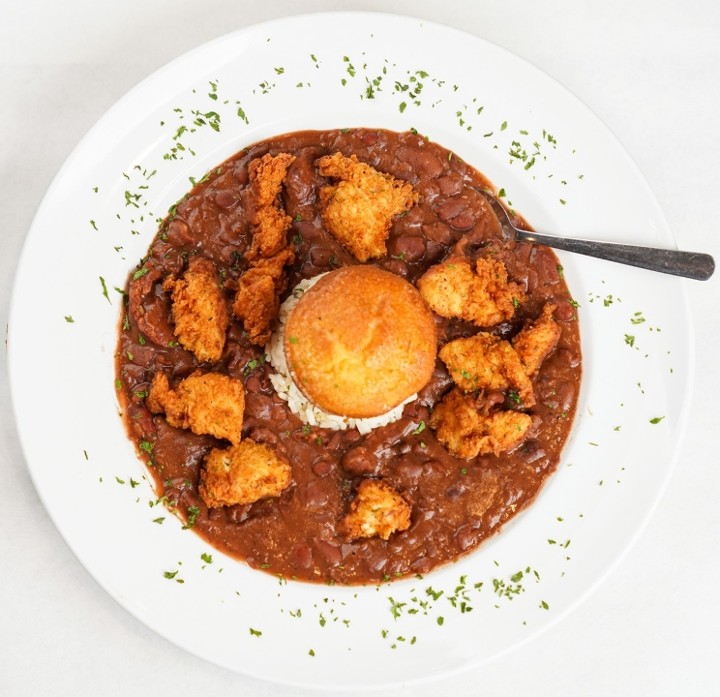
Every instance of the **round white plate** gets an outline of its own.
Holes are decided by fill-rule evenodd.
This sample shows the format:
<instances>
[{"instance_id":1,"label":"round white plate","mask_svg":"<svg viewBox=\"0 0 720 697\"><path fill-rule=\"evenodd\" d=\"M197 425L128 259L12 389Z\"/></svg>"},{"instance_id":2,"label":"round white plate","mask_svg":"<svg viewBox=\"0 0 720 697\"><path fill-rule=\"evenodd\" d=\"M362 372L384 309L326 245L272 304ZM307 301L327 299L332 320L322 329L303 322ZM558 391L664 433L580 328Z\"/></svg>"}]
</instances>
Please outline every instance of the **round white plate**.
<instances>
[{"instance_id":1,"label":"round white plate","mask_svg":"<svg viewBox=\"0 0 720 697\"><path fill-rule=\"evenodd\" d=\"M333 688L368 688L430 679L488 660L537 635L589 594L639 532L667 481L684 430L692 368L692 334L682 280L581 257L560 255L569 286L579 307L584 353L584 380L574 429L558 470L531 507L475 553L426 577L372 587L332 587L281 581L215 552L156 502L150 483L125 434L114 391L114 353L124 280L147 250L160 218L207 170L250 143L289 130L360 126L416 130L447 147L485 173L536 228L564 234L673 247L673 241L657 205L635 165L602 123L569 92L528 63L474 36L416 19L378 14L339 13L288 18L233 33L182 56L144 81L113 107L85 137L58 174L39 209L27 239L15 283L9 330L10 379L19 432L34 482L57 527L86 568L118 602L155 631L199 657L250 675L289 684Z\"/></svg>"}]
</instances>

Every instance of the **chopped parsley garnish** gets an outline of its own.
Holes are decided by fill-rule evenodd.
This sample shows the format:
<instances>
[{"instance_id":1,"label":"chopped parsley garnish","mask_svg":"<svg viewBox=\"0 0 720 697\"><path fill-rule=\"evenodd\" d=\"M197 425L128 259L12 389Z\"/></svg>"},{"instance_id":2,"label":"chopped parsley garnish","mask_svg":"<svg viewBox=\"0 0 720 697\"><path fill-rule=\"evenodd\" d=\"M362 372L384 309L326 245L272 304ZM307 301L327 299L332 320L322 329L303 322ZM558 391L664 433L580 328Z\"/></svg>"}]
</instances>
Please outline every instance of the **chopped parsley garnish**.
<instances>
[{"instance_id":1,"label":"chopped parsley garnish","mask_svg":"<svg viewBox=\"0 0 720 697\"><path fill-rule=\"evenodd\" d=\"M267 358L265 354L264 354L258 358L250 360L246 365L243 370L243 375L246 376L248 375L257 368L261 365L266 362Z\"/></svg>"},{"instance_id":2,"label":"chopped parsley garnish","mask_svg":"<svg viewBox=\"0 0 720 697\"><path fill-rule=\"evenodd\" d=\"M109 303L111 303L108 292L108 289L105 280L101 275L99 278L101 284L102 292L103 296L107 299Z\"/></svg>"},{"instance_id":3,"label":"chopped parsley garnish","mask_svg":"<svg viewBox=\"0 0 720 697\"><path fill-rule=\"evenodd\" d=\"M200 509L196 506L189 506L187 510L188 515L186 524L182 527L185 529L191 529L195 524L200 513Z\"/></svg>"}]
</instances>

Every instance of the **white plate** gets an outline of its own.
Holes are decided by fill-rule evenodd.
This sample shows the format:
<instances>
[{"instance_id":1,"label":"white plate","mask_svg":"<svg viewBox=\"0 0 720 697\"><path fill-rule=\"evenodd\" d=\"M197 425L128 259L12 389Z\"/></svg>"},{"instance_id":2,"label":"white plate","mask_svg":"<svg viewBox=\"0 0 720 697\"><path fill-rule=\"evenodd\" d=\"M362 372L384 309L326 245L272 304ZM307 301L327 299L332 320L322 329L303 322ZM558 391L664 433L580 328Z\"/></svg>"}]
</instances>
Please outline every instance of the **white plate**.
<instances>
[{"instance_id":1,"label":"white plate","mask_svg":"<svg viewBox=\"0 0 720 697\"><path fill-rule=\"evenodd\" d=\"M375 126L398 130L416 128L484 171L535 227L561 233L673 247L673 241L660 211L638 170L612 135L573 95L526 62L471 35L411 18L355 13L300 16L251 27L196 49L152 75L116 104L85 137L60 171L42 203L27 239L15 284L9 331L10 378L19 431L33 480L57 527L86 568L121 605L158 633L206 660L257 677L295 685L341 688L366 688L431 679L491 659L545 630L588 594L627 548L652 511L669 476L685 424L692 365L692 337L684 285L679 279L580 257L560 255L569 286L579 306L584 353L584 379L574 431L559 467L533 506L474 554L426 577L377 587L347 588L282 582L213 551L154 501L151 486L125 434L114 394L113 356L121 299L117 290L146 251L160 216L207 170L246 145L273 134L307 128Z\"/></svg>"}]
</instances>

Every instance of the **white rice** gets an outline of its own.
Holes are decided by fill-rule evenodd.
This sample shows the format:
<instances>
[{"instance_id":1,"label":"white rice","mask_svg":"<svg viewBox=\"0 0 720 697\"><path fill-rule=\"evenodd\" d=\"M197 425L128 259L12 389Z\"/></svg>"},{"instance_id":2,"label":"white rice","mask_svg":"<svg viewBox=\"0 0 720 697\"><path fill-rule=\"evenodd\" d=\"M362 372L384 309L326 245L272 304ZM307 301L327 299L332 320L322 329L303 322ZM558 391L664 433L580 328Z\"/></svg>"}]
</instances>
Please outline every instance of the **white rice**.
<instances>
[{"instance_id":1,"label":"white rice","mask_svg":"<svg viewBox=\"0 0 720 697\"><path fill-rule=\"evenodd\" d=\"M297 386L289 373L284 351L283 342L285 323L290 312L305 292L315 284L325 273L309 279L302 280L279 308L279 324L265 348L268 360L276 372L270 375L270 379L279 397L287 402L292 412L308 425L337 430L356 428L361 434L365 434L376 428L396 421L401 417L405 405L417 398L417 394L413 394L400 404L382 415L368 418L356 418L344 417L327 413L310 402Z\"/></svg>"}]
</instances>

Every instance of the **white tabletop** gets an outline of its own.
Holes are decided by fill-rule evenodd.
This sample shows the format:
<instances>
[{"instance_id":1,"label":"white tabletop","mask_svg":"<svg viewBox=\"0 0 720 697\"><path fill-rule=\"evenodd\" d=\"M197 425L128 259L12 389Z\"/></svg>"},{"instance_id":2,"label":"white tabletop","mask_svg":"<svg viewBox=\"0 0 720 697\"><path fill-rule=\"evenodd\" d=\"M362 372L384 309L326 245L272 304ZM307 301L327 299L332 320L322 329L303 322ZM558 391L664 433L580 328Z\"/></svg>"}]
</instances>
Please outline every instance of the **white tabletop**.
<instances>
[{"instance_id":1,"label":"white tabletop","mask_svg":"<svg viewBox=\"0 0 720 697\"><path fill-rule=\"evenodd\" d=\"M720 5L713 0L609 0L587 3L558 0L377 1L289 0L260 3L243 0L125 0L116 3L93 0L2 0L0 14L0 287L2 323L6 324L14 270L32 216L57 170L88 128L125 92L152 71L188 49L242 26L291 14L337 9L376 10L413 15L464 29L521 55L570 88L606 122L642 169L681 248L706 251L720 259L717 206L720 183ZM537 639L484 666L437 683L391 693L421 697L439 694L466 695L720 695L720 593L716 590L720 571L720 462L717 454L720 322L720 274L707 283L687 282L696 332L697 366L690 424L672 481L648 527L604 584L579 608ZM52 524L35 491L23 459L8 398L5 362L0 370L3 531L0 540L0 696L234 694L274 697L309 694L249 679L203 662L155 635L114 602L76 560Z\"/></svg>"}]
</instances>

